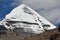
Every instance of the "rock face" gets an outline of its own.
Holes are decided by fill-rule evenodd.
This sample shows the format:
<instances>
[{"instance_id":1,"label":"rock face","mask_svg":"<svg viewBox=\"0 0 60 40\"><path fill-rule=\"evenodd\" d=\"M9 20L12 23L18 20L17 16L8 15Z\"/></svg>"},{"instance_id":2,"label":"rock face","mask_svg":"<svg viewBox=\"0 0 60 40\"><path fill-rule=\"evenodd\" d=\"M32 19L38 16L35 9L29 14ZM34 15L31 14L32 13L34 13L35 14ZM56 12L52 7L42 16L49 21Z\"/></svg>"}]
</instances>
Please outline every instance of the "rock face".
<instances>
[{"instance_id":1,"label":"rock face","mask_svg":"<svg viewBox=\"0 0 60 40\"><path fill-rule=\"evenodd\" d=\"M45 30L49 30L54 29L57 27L55 26L48 21L36 12L34 10L27 6L23 4L24 5L21 5L12 10L9 14L6 15L5 20L4 18L1 22L1 24L5 26L6 29L11 30L18 29L16 28L24 30L24 32L30 33L34 34L32 33L39 34L45 32Z\"/></svg>"},{"instance_id":2,"label":"rock face","mask_svg":"<svg viewBox=\"0 0 60 40\"><path fill-rule=\"evenodd\" d=\"M5 31L4 30L5 34L1 34L0 36L0 40L60 40L60 32L58 32L58 29L52 29L54 30L50 30L45 32L41 34L35 35L29 35L29 33L27 37L26 34L21 33L19 34L18 35L13 32L9 31ZM0 33L1 33L1 32L0 31Z\"/></svg>"}]
</instances>

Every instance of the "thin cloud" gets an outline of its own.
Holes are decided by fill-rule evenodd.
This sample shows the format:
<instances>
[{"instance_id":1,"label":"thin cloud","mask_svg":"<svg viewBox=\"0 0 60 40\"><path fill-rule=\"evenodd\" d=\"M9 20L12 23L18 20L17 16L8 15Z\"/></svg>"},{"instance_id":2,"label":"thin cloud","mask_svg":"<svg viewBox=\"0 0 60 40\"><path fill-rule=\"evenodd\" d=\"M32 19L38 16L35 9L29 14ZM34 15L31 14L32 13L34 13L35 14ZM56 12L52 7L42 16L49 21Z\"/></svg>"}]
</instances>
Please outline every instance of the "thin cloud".
<instances>
[{"instance_id":1,"label":"thin cloud","mask_svg":"<svg viewBox=\"0 0 60 40\"><path fill-rule=\"evenodd\" d=\"M60 4L60 0L22 0L22 4L23 3L33 8L34 9L38 9L42 8L47 9L58 7Z\"/></svg>"}]
</instances>

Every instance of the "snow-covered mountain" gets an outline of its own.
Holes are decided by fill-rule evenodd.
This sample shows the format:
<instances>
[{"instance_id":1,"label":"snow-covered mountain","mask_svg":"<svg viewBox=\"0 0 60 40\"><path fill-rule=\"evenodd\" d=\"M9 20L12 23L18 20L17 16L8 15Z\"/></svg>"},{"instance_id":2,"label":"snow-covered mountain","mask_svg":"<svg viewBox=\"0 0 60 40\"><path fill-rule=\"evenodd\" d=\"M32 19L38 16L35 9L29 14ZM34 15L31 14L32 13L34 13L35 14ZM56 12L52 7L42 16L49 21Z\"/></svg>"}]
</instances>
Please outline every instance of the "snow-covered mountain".
<instances>
[{"instance_id":1,"label":"snow-covered mountain","mask_svg":"<svg viewBox=\"0 0 60 40\"><path fill-rule=\"evenodd\" d=\"M48 21L36 12L34 10L27 6L23 4L13 9L10 13L6 15L5 19L2 20L0 24L5 26L6 29L10 30L14 30L15 28L19 28L24 30L25 32L39 34L45 32L45 30L49 30L54 29L57 27L55 26Z\"/></svg>"}]
</instances>

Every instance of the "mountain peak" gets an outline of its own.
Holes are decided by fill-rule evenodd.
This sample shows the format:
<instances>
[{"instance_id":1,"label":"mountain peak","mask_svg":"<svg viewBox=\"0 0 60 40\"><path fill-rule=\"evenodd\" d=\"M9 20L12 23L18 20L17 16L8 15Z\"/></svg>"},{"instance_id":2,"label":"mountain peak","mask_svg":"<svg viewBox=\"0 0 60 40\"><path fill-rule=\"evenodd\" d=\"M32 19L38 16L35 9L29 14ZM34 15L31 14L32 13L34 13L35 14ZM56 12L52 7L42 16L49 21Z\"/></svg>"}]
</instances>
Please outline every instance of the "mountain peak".
<instances>
[{"instance_id":1,"label":"mountain peak","mask_svg":"<svg viewBox=\"0 0 60 40\"><path fill-rule=\"evenodd\" d=\"M4 25L9 31L9 29L14 30L16 28L20 29L19 28L21 29L22 28L25 32L39 34L45 32L47 30L55 29L57 27L55 26L49 22L49 21L42 17L42 16L32 9L24 4L21 5L13 9L10 13L6 15L5 19L2 20L1 24Z\"/></svg>"}]
</instances>

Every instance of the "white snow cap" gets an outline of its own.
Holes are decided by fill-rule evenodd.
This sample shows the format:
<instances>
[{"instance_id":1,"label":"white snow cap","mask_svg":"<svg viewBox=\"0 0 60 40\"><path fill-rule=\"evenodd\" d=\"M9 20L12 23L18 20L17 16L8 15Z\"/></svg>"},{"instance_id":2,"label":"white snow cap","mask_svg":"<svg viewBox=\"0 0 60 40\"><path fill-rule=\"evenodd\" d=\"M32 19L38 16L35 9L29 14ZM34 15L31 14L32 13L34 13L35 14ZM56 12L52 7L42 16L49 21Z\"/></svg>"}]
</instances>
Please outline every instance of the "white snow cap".
<instances>
[{"instance_id":1,"label":"white snow cap","mask_svg":"<svg viewBox=\"0 0 60 40\"><path fill-rule=\"evenodd\" d=\"M21 5L13 9L10 13L6 15L5 20L6 22L8 18L9 20L14 21L20 21L29 22L30 24L33 23L31 24L35 23L39 24L34 26L35 25L31 25L31 27L27 27L33 29L34 33L38 34L44 32L42 31L54 29L57 27L55 26L49 22L49 21L44 18L39 14L29 7L24 4ZM8 27L7 25L6 29ZM20 26L19 26L17 27L22 27ZM26 28L25 26L24 28ZM16 22L16 24L17 24L17 23Z\"/></svg>"},{"instance_id":2,"label":"white snow cap","mask_svg":"<svg viewBox=\"0 0 60 40\"><path fill-rule=\"evenodd\" d=\"M28 9L34 14L39 17L39 19L43 22L41 23L47 24L51 26L49 29L53 29L57 27L55 26L48 21L39 14L29 7L24 4L21 5L13 9L10 14L7 15L6 18L9 19L14 17L15 18L18 20L26 21L31 22L36 22L33 20L35 20L33 16L29 14L24 12L23 8L26 7ZM12 20L13 20L13 19L12 18ZM15 20L15 19L14 18L14 20Z\"/></svg>"},{"instance_id":3,"label":"white snow cap","mask_svg":"<svg viewBox=\"0 0 60 40\"><path fill-rule=\"evenodd\" d=\"M33 16L29 14L24 12L23 8L27 6L23 4L19 6L12 10L11 13L10 13L7 15L6 16L7 19L16 18L11 20L17 20L15 19L19 20L31 22L35 22L34 19L34 17Z\"/></svg>"}]
</instances>

